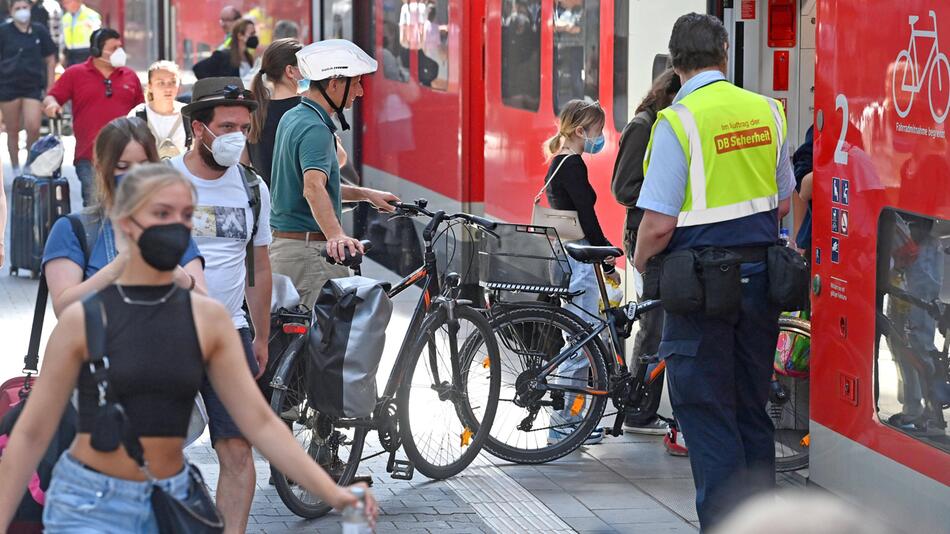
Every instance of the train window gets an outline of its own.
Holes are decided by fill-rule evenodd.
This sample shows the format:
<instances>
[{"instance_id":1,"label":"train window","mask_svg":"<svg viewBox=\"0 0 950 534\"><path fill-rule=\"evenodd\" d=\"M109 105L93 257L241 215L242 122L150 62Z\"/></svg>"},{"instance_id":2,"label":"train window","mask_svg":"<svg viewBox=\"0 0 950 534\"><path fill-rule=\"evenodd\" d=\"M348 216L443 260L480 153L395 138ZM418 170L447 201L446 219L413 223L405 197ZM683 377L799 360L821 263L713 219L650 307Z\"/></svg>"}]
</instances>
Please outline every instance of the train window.
<instances>
[{"instance_id":1,"label":"train window","mask_svg":"<svg viewBox=\"0 0 950 534\"><path fill-rule=\"evenodd\" d=\"M418 53L418 77L420 84L437 90L446 91L448 84L449 56L448 51L448 31L449 11L448 0L437 0L436 2L427 4L424 12L425 20L421 26L422 32L422 43Z\"/></svg>"},{"instance_id":2,"label":"train window","mask_svg":"<svg viewBox=\"0 0 950 534\"><path fill-rule=\"evenodd\" d=\"M419 2L405 3L400 0L383 0L383 47L381 52L384 76L388 79L405 82L409 79L410 46L416 43L409 38L415 34L412 30L413 25L409 24L411 18L409 15L416 12ZM409 5L413 5L413 11L409 11Z\"/></svg>"},{"instance_id":3,"label":"train window","mask_svg":"<svg viewBox=\"0 0 950 534\"><path fill-rule=\"evenodd\" d=\"M553 77L554 113L559 113L562 106L572 99L588 98L594 100L599 100L599 74L600 0L554 0L554 60Z\"/></svg>"},{"instance_id":4,"label":"train window","mask_svg":"<svg viewBox=\"0 0 950 534\"><path fill-rule=\"evenodd\" d=\"M880 218L877 257L877 354L875 398L879 417L882 422L925 442L950 450L946 421L950 411L944 408L950 404L950 384L948 378L948 349L950 342L950 284L944 274L950 258L946 251L950 241L950 221L885 208Z\"/></svg>"},{"instance_id":5,"label":"train window","mask_svg":"<svg viewBox=\"0 0 950 534\"><path fill-rule=\"evenodd\" d=\"M502 8L501 83L502 102L506 105L535 112L539 109L540 95L540 22L541 0L503 0Z\"/></svg>"},{"instance_id":6,"label":"train window","mask_svg":"<svg viewBox=\"0 0 950 534\"><path fill-rule=\"evenodd\" d=\"M629 0L616 0L614 11L614 26L613 30L614 36L613 87L613 115L616 131L622 131L628 121L628 63L629 33Z\"/></svg>"}]
</instances>

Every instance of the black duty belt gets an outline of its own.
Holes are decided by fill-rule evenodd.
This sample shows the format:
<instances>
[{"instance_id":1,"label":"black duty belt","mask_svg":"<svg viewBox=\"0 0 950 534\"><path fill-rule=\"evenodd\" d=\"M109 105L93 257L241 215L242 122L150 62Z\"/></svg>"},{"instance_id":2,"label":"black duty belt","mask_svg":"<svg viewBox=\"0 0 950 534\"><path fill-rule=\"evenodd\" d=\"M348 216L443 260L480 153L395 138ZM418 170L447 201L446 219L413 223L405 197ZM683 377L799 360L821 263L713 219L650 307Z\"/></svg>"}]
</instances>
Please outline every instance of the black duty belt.
<instances>
[{"instance_id":1,"label":"black duty belt","mask_svg":"<svg viewBox=\"0 0 950 534\"><path fill-rule=\"evenodd\" d=\"M729 251L739 255L741 258L741 263L750 263L763 262L767 261L769 246L750 246L748 247L724 247Z\"/></svg>"}]
</instances>

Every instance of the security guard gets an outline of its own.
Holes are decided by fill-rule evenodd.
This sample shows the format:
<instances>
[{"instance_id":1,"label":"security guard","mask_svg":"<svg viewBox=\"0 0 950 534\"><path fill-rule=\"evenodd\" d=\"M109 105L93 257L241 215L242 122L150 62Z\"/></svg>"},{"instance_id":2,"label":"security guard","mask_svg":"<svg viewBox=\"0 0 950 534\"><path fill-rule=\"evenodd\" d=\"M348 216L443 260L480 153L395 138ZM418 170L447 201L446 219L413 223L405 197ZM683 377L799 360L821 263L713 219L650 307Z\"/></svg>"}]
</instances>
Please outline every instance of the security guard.
<instances>
[{"instance_id":1,"label":"security guard","mask_svg":"<svg viewBox=\"0 0 950 534\"><path fill-rule=\"evenodd\" d=\"M733 313L714 315L709 312L710 291L722 290L705 277L705 309L677 313L666 311L660 354L667 361L670 402L689 445L689 454L696 490L696 505L702 529L707 531L745 495L775 486L773 426L765 411L778 332L779 308L769 302L766 250L777 242L779 219L788 213L794 179L785 140L787 127L783 109L777 101L734 86L725 79L728 35L722 23L713 16L690 13L679 18L674 26L669 46L674 69L684 83L672 106L659 112L645 160L645 181L637 205L645 211L636 245L634 262L638 273L643 273L650 258L663 252L694 251L698 257L712 246L726 248L736 259L733 265L736 285L732 293ZM663 264L663 277L668 275L668 262Z\"/></svg>"},{"instance_id":2,"label":"security guard","mask_svg":"<svg viewBox=\"0 0 950 534\"><path fill-rule=\"evenodd\" d=\"M65 52L65 63L67 67L86 61L90 56L90 50L89 45L92 34L102 26L100 13L87 6L80 0L64 0L63 5L65 12L62 18L62 27Z\"/></svg>"}]
</instances>

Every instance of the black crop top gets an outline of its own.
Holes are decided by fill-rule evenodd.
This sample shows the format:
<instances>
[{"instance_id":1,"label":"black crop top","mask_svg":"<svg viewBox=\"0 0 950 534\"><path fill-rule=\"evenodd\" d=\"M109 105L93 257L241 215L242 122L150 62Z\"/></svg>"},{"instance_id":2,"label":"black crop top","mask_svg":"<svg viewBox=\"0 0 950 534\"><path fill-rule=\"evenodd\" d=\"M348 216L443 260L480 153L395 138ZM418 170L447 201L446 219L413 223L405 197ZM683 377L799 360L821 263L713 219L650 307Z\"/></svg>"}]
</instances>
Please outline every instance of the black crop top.
<instances>
[{"instance_id":1,"label":"black crop top","mask_svg":"<svg viewBox=\"0 0 950 534\"><path fill-rule=\"evenodd\" d=\"M114 284L99 292L106 311L106 355L109 359L110 395L122 404L133 430L141 437L185 437L195 397L204 378L204 364L195 326L189 291L177 289L164 304L156 305L126 304ZM86 362L81 368L78 382L79 396L79 433L91 433L98 408L98 391ZM133 300L156 301L168 293L172 286L122 286L126 296Z\"/></svg>"},{"instance_id":2,"label":"black crop top","mask_svg":"<svg viewBox=\"0 0 950 534\"><path fill-rule=\"evenodd\" d=\"M574 155L557 155L551 161L545 181L549 180L553 172L558 171L547 187L546 193L549 204L553 209L570 210L576 210L578 214L578 220L588 242L595 246L611 246L602 230L595 211L597 196L588 179L587 167L582 158Z\"/></svg>"}]
</instances>

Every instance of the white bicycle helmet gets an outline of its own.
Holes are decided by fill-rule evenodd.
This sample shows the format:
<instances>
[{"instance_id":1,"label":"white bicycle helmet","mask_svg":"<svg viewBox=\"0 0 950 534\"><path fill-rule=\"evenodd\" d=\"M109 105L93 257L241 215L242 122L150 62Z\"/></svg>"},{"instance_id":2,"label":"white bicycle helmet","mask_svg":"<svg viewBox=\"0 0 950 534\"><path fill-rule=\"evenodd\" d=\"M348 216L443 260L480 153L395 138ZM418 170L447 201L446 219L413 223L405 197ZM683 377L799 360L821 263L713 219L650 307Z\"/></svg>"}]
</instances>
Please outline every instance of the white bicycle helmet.
<instances>
[{"instance_id":1,"label":"white bicycle helmet","mask_svg":"<svg viewBox=\"0 0 950 534\"><path fill-rule=\"evenodd\" d=\"M317 84L322 95L334 109L339 119L343 130L348 130L349 126L343 112L348 96L352 79L367 74L377 71L378 63L359 47L350 41L341 39L331 39L313 43L306 46L296 53L298 68L304 78L313 81L322 81L337 78L346 78L346 87L342 101L339 105L332 101L326 92L325 84Z\"/></svg>"}]
</instances>

